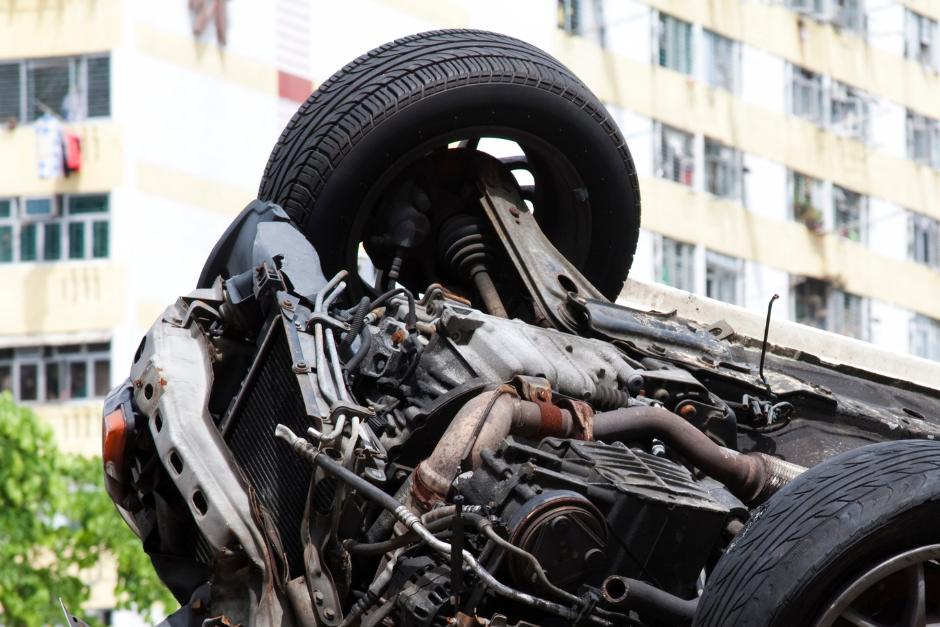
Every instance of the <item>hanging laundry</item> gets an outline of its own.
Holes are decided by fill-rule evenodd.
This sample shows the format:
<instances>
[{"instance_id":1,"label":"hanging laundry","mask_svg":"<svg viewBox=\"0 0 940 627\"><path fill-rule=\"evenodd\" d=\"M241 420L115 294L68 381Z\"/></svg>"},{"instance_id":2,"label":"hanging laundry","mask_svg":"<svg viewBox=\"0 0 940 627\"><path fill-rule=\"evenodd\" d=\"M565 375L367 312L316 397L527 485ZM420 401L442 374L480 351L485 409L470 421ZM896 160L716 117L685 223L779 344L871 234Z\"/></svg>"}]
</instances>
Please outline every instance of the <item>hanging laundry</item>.
<instances>
[{"instance_id":1,"label":"hanging laundry","mask_svg":"<svg viewBox=\"0 0 940 627\"><path fill-rule=\"evenodd\" d=\"M39 177L44 179L61 177L64 173L63 138L63 126L59 119L47 112L34 122L37 144L38 169Z\"/></svg>"},{"instance_id":2,"label":"hanging laundry","mask_svg":"<svg viewBox=\"0 0 940 627\"><path fill-rule=\"evenodd\" d=\"M81 139L77 134L66 129L63 134L64 169L66 177L75 172L80 171L82 159L81 146Z\"/></svg>"}]
</instances>

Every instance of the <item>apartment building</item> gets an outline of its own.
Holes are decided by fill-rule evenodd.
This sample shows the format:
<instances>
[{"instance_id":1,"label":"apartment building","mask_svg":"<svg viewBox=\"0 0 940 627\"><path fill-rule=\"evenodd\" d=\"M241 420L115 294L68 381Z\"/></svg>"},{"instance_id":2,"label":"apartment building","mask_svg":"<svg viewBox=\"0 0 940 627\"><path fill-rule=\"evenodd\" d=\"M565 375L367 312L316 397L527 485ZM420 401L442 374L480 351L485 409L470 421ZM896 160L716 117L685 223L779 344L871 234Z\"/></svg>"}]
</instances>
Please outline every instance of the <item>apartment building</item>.
<instances>
[{"instance_id":1,"label":"apartment building","mask_svg":"<svg viewBox=\"0 0 940 627\"><path fill-rule=\"evenodd\" d=\"M487 28L512 34L547 49L574 70L607 105L630 146L638 170L643 200L642 234L631 277L644 281L658 282L762 312L773 293L781 296L775 315L875 343L892 351L940 360L940 1L927 0L533 0L505 3L460 0L317 4L312 76L320 82L358 50L418 30L446 27ZM371 18L339 43L331 27L352 22L366 9Z\"/></svg>"},{"instance_id":2,"label":"apartment building","mask_svg":"<svg viewBox=\"0 0 940 627\"><path fill-rule=\"evenodd\" d=\"M782 316L929 358L940 359L940 36L938 3L925 0L718 0L709 3L674 0L532 0L515 3L383 0L337 3L284 0L265 6L240 0L140 4L109 0L49 4L36 0L8 9L0 51L0 253L4 306L0 310L0 385L48 418L68 450L95 451L100 398L126 369L139 337L170 299L190 288L204 256L232 216L251 198L268 152L286 118L313 87L358 53L396 36L431 28L469 26L510 32L549 50L579 74L605 102L629 142L642 183L643 229L633 275L760 311L776 292ZM67 176L41 177L39 123L52 117L81 139L82 169Z\"/></svg>"},{"instance_id":3,"label":"apartment building","mask_svg":"<svg viewBox=\"0 0 940 627\"><path fill-rule=\"evenodd\" d=\"M96 451L100 398L124 374L141 335L168 302L191 287L204 256L233 215L253 196L265 159L284 122L313 87L362 51L400 35L440 27L478 27L512 33L552 52L583 78L608 106L631 147L641 181L644 226L632 275L760 311L774 292L781 296L778 315L924 357L940 359L940 4L926 0L714 0L531 0L509 3L462 0L380 0L338 3L283 0L266 5L238 0L130 4L119 0L49 3L32 0L7 9L0 44L0 266L4 305L0 310L0 385L49 419L67 450ZM40 127L52 117L81 140L82 168L66 177L41 172Z\"/></svg>"},{"instance_id":4,"label":"apartment building","mask_svg":"<svg viewBox=\"0 0 940 627\"><path fill-rule=\"evenodd\" d=\"M781 295L780 309L792 320L935 360L940 356L940 269L938 262L940 75L940 2L840 0L805 0L701 2L657 1L582 2L559 1L559 26L568 38L555 50L601 94L628 140L640 175L644 203L643 230L633 275L762 312L772 293Z\"/></svg>"},{"instance_id":5,"label":"apartment building","mask_svg":"<svg viewBox=\"0 0 940 627\"><path fill-rule=\"evenodd\" d=\"M127 2L112 0L47 2L28 0L0 8L0 325L0 387L34 410L51 425L63 450L94 455L100 451L101 401L109 389L125 377L140 338L169 302L193 288L204 258L233 216L253 198L266 158L286 119L312 90L311 78L303 73L308 61L310 7L304 2L282 2L276 7L254 2ZM105 566L87 574L95 584L86 616L96 610L107 623L138 624L132 616L108 611L113 605L113 570ZM79 138L81 159L78 170L66 174L45 142L50 133Z\"/></svg>"},{"instance_id":6,"label":"apartment building","mask_svg":"<svg viewBox=\"0 0 940 627\"><path fill-rule=\"evenodd\" d=\"M0 386L48 420L65 450L87 454L98 451L101 398L125 374L140 337L169 302L192 287L204 257L233 216L252 198L269 150L289 116L315 86L360 53L396 37L433 28L470 27L508 32L550 51L582 77L607 105L630 145L642 184L643 229L632 275L759 311L778 293L777 315L940 361L940 1L928 0L403 0L320 1L176 0L165 2L24 0L3 9L0 24L0 361ZM50 171L42 137L50 127L81 140L81 168L71 173ZM91 605L105 609L111 601L105 589Z\"/></svg>"},{"instance_id":7,"label":"apartment building","mask_svg":"<svg viewBox=\"0 0 940 627\"><path fill-rule=\"evenodd\" d=\"M100 446L100 400L125 375L140 337L167 304L193 287L206 254L233 216L252 198L267 156L287 117L313 88L309 77L300 73L307 60L309 9L305 3L284 3L277 10L252 2L139 3L110 0L48 3L36 0L11 4L0 21L0 257L0 385L49 420L65 450L94 454ZM80 138L81 166L76 172L44 171L43 133L49 126Z\"/></svg>"}]
</instances>

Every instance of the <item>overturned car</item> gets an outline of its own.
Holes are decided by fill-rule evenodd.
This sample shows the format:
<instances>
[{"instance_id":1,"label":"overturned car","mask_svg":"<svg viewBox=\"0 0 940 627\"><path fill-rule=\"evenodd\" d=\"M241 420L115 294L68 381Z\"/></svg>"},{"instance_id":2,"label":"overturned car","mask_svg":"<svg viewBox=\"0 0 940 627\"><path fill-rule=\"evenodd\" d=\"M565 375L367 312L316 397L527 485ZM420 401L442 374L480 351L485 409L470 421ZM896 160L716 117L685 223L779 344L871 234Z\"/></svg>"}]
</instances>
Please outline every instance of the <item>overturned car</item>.
<instances>
[{"instance_id":1,"label":"overturned car","mask_svg":"<svg viewBox=\"0 0 940 627\"><path fill-rule=\"evenodd\" d=\"M552 56L509 37L478 31L436 31L398 40L358 58L325 83L294 116L273 151L258 194L216 245L194 290L169 307L141 341L128 379L106 400L103 448L107 489L182 607L166 624L336 625L925 625L940 618L940 435L938 390L788 350L729 328L615 304L632 260L639 229L638 183L626 143L595 96Z\"/></svg>"}]
</instances>

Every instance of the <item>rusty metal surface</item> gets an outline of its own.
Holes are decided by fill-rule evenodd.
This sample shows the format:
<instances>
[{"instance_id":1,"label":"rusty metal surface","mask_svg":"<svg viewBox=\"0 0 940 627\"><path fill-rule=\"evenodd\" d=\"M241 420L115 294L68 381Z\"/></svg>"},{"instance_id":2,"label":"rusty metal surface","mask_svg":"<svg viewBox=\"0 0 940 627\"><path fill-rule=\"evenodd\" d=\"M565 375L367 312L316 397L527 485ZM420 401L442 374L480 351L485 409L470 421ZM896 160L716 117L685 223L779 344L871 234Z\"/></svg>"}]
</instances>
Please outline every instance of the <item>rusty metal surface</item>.
<instances>
[{"instance_id":1,"label":"rusty metal surface","mask_svg":"<svg viewBox=\"0 0 940 627\"><path fill-rule=\"evenodd\" d=\"M769 333L769 353L785 356L811 355L832 366L849 366L859 371L907 382L940 392L940 363L880 348L866 342L774 317L771 322ZM759 343L765 319L764 312L758 313L662 285L627 279L617 303L647 311L672 312L685 319L711 329L722 323L728 327L736 340L745 346L753 346Z\"/></svg>"}]
</instances>

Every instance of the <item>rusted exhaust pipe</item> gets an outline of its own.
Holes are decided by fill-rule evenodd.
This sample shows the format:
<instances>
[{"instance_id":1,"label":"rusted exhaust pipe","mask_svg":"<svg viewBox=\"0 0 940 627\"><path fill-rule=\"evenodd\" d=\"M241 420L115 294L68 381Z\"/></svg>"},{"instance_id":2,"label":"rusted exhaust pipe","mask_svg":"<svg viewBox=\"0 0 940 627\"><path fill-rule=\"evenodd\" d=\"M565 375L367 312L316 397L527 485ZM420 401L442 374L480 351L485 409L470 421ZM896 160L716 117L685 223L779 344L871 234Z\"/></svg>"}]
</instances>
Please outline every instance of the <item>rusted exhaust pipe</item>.
<instances>
[{"instance_id":1,"label":"rusted exhaust pipe","mask_svg":"<svg viewBox=\"0 0 940 627\"><path fill-rule=\"evenodd\" d=\"M471 469L478 467L480 462L480 452L485 449L493 449L509 435L513 434L535 439L546 437L571 437L577 431L577 424L570 411L552 406L551 413L543 416L543 409L537 403L520 399L515 389L508 385L502 385L495 390L482 393L469 400L459 411L429 457L422 461L415 470L407 505L414 512L424 512L446 497L464 459L469 459Z\"/></svg>"},{"instance_id":2,"label":"rusted exhaust pipe","mask_svg":"<svg viewBox=\"0 0 940 627\"><path fill-rule=\"evenodd\" d=\"M619 576L611 576L604 580L601 588L604 599L612 606L619 609L633 610L645 617L649 617L671 625L688 625L693 619L697 606L697 599L688 600L682 599L642 581Z\"/></svg>"},{"instance_id":3,"label":"rusted exhaust pipe","mask_svg":"<svg viewBox=\"0 0 940 627\"><path fill-rule=\"evenodd\" d=\"M595 439L607 441L644 439L654 437L662 440L673 447L690 463L709 476L721 482L736 496L748 505L757 504L765 500L805 470L803 467L760 453L742 454L717 444L683 418L661 407L645 406L635 406L596 414L593 427Z\"/></svg>"}]
</instances>

